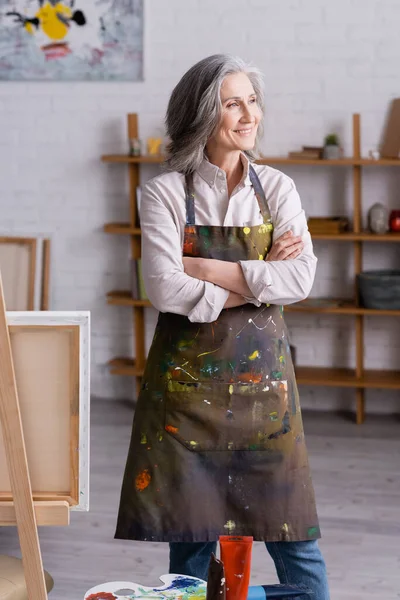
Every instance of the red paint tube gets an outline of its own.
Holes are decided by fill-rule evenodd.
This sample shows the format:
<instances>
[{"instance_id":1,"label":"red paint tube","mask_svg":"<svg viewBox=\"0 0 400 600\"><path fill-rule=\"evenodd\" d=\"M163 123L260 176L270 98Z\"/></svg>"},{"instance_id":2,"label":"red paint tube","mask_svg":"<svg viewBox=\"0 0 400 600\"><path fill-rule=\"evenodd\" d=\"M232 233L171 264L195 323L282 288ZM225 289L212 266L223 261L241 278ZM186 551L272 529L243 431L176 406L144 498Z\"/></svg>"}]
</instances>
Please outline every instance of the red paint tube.
<instances>
[{"instance_id":1,"label":"red paint tube","mask_svg":"<svg viewBox=\"0 0 400 600\"><path fill-rule=\"evenodd\" d=\"M226 582L226 600L247 600L248 590L250 578L251 564L251 558L253 539L251 536L220 536L219 539L221 551L221 560L224 566Z\"/></svg>"}]
</instances>

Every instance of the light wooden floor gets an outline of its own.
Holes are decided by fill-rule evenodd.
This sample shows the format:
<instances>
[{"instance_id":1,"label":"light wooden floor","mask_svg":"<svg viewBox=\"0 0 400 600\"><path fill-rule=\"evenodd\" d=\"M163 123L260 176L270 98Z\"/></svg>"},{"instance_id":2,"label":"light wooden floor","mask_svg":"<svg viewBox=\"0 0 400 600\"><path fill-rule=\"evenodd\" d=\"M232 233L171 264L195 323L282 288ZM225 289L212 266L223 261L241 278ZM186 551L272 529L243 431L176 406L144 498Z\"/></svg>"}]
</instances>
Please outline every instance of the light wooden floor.
<instances>
[{"instance_id":1,"label":"light wooden floor","mask_svg":"<svg viewBox=\"0 0 400 600\"><path fill-rule=\"evenodd\" d=\"M370 417L365 425L358 427L341 415L306 413L304 419L323 536L321 543L328 567L333 600L394 600L400 598L400 419L396 417ZM89 588L104 581L121 580L157 584L158 576L168 571L168 544L117 541L113 538L120 486L131 429L132 407L128 404L94 400L92 406L91 509L89 513L72 514L70 528L42 528L40 534L44 564L56 580L56 586L49 597L55 600L81 600ZM256 544L253 552L252 583L270 583L276 581L273 566L262 544ZM0 535L0 553L19 555L18 539L15 528L3 528Z\"/></svg>"}]
</instances>

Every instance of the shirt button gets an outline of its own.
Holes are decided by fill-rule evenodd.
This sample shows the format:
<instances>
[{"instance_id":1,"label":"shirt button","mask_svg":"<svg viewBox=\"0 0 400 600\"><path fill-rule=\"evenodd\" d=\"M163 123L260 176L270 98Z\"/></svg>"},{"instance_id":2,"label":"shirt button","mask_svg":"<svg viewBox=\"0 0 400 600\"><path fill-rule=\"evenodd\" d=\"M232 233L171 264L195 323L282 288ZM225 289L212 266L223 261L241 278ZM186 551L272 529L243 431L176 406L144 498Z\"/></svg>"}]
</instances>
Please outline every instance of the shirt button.
<instances>
[{"instance_id":1,"label":"shirt button","mask_svg":"<svg viewBox=\"0 0 400 600\"><path fill-rule=\"evenodd\" d=\"M218 175L219 177L219 178L223 179L224 178L224 174L221 172L220 171Z\"/></svg>"},{"instance_id":2,"label":"shirt button","mask_svg":"<svg viewBox=\"0 0 400 600\"><path fill-rule=\"evenodd\" d=\"M220 190L221 193L224 193L226 190L226 188L222 187Z\"/></svg>"}]
</instances>

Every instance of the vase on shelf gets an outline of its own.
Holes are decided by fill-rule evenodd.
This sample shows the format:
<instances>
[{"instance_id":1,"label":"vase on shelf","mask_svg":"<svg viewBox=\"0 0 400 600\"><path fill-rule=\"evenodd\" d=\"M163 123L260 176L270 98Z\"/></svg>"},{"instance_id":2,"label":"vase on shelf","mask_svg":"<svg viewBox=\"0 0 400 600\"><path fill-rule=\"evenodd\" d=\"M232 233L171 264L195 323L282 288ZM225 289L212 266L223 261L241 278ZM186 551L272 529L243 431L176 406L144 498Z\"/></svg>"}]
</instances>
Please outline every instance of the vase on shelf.
<instances>
[{"instance_id":1,"label":"vase on shelf","mask_svg":"<svg viewBox=\"0 0 400 600\"><path fill-rule=\"evenodd\" d=\"M389 221L388 211L386 207L380 203L375 203L370 209L368 213L368 225L371 232L378 234L383 234L388 232L389 226L388 227Z\"/></svg>"}]
</instances>

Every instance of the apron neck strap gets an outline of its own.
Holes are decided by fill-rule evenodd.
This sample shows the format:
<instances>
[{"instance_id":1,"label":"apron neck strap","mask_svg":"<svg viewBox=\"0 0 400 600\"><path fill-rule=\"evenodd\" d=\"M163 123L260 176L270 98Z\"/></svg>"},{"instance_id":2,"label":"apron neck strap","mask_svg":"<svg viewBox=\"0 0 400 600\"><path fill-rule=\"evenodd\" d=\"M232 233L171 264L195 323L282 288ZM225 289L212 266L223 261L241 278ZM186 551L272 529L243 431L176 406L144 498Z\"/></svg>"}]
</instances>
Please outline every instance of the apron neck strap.
<instances>
[{"instance_id":1,"label":"apron neck strap","mask_svg":"<svg viewBox=\"0 0 400 600\"><path fill-rule=\"evenodd\" d=\"M249 174L250 178L264 222L265 223L271 222L271 216L265 194L259 179L251 163L249 166ZM195 198L193 180L193 174L191 173L186 175L185 179L186 183L186 225L195 225Z\"/></svg>"},{"instance_id":2,"label":"apron neck strap","mask_svg":"<svg viewBox=\"0 0 400 600\"><path fill-rule=\"evenodd\" d=\"M185 179L186 183L186 225L195 225L195 206L194 201L195 199L193 181L193 174L191 173L186 175Z\"/></svg>"},{"instance_id":3,"label":"apron neck strap","mask_svg":"<svg viewBox=\"0 0 400 600\"><path fill-rule=\"evenodd\" d=\"M255 170L253 166L249 163L249 172L250 180L252 184L257 200L263 219L264 223L268 223L271 222L271 215L269 209L267 200L263 188Z\"/></svg>"}]
</instances>

